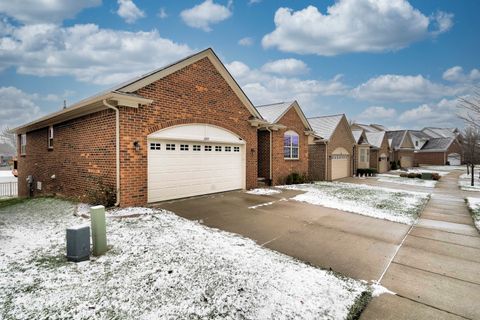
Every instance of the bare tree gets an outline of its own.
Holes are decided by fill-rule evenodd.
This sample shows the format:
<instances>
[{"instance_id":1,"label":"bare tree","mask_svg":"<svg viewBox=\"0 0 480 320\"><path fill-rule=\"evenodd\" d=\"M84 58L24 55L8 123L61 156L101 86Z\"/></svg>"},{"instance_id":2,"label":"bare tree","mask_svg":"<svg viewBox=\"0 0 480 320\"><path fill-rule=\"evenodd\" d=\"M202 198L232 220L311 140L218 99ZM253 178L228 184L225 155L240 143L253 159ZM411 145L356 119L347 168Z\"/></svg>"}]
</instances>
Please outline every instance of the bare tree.
<instances>
[{"instance_id":1,"label":"bare tree","mask_svg":"<svg viewBox=\"0 0 480 320\"><path fill-rule=\"evenodd\" d=\"M480 164L480 129L474 126L470 126L465 129L464 136L463 145L464 160L466 164L470 167L471 181L471 186L474 186L474 169L476 164Z\"/></svg>"},{"instance_id":2,"label":"bare tree","mask_svg":"<svg viewBox=\"0 0 480 320\"><path fill-rule=\"evenodd\" d=\"M458 117L462 119L470 126L480 129L480 87L475 87L471 95L464 97L458 97L458 103L457 107L459 110Z\"/></svg>"},{"instance_id":3,"label":"bare tree","mask_svg":"<svg viewBox=\"0 0 480 320\"><path fill-rule=\"evenodd\" d=\"M13 152L15 152L17 145L17 137L15 133L11 132L11 128L7 127L4 127L4 128L0 130L0 142L6 143L7 145L11 146Z\"/></svg>"}]
</instances>

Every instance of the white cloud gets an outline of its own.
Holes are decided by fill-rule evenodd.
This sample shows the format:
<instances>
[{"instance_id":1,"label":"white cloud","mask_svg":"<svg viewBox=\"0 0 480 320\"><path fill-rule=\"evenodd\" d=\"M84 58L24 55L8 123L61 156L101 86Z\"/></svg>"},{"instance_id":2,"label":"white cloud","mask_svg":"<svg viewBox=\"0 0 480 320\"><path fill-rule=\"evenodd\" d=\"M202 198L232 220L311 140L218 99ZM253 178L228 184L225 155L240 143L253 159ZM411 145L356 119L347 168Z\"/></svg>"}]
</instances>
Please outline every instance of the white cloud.
<instances>
[{"instance_id":1,"label":"white cloud","mask_svg":"<svg viewBox=\"0 0 480 320\"><path fill-rule=\"evenodd\" d=\"M444 80L455 82L469 82L471 81L480 80L480 70L476 69L472 69L468 74L466 74L461 66L455 66L453 67L448 69L444 72L442 76Z\"/></svg>"},{"instance_id":2,"label":"white cloud","mask_svg":"<svg viewBox=\"0 0 480 320\"><path fill-rule=\"evenodd\" d=\"M359 114L357 118L360 120L364 121L368 121L369 123L373 122L377 120L391 120L397 115L397 111L393 108L388 108L381 106L372 106L368 107Z\"/></svg>"},{"instance_id":3,"label":"white cloud","mask_svg":"<svg viewBox=\"0 0 480 320\"><path fill-rule=\"evenodd\" d=\"M263 65L261 69L262 71L270 73L274 73L284 75L296 75L308 73L309 70L306 64L302 61L297 59L290 58L288 59L281 59L269 62Z\"/></svg>"},{"instance_id":4,"label":"white cloud","mask_svg":"<svg viewBox=\"0 0 480 320\"><path fill-rule=\"evenodd\" d=\"M456 126L461 126L462 122L457 115L458 111L457 107L458 103L457 99L442 99L436 103L429 103L423 104L411 109L406 110L398 116L398 121L406 126L421 128L427 126L449 127Z\"/></svg>"},{"instance_id":5,"label":"white cloud","mask_svg":"<svg viewBox=\"0 0 480 320\"><path fill-rule=\"evenodd\" d=\"M433 82L420 75L413 76L409 75L397 75L387 74L370 79L366 82L358 86L352 90L351 95L356 98L361 100L376 101L390 101L405 102L424 101L430 99L435 99L440 97L451 96L462 93L467 88L455 86L447 86Z\"/></svg>"},{"instance_id":6,"label":"white cloud","mask_svg":"<svg viewBox=\"0 0 480 320\"><path fill-rule=\"evenodd\" d=\"M394 51L407 47L411 43L436 36L450 29L453 23L451 14L440 12L428 17L423 14L417 9L413 8L407 0L340 0L326 9L328 13L322 14L314 5L298 11L287 8L280 8L276 11L274 19L275 27L274 31L264 36L262 43L265 48L275 47L283 51L304 54L314 54L328 56L351 52L375 52Z\"/></svg>"},{"instance_id":7,"label":"white cloud","mask_svg":"<svg viewBox=\"0 0 480 320\"><path fill-rule=\"evenodd\" d=\"M28 122L41 115L40 107L33 101L39 96L26 93L15 87L9 87L0 87L0 101L2 101L2 106L0 109L0 127L13 127L23 123Z\"/></svg>"},{"instance_id":8,"label":"white cloud","mask_svg":"<svg viewBox=\"0 0 480 320\"><path fill-rule=\"evenodd\" d=\"M239 45L246 46L252 46L254 42L253 38L249 37L245 37L241 39L238 42Z\"/></svg>"},{"instance_id":9,"label":"white cloud","mask_svg":"<svg viewBox=\"0 0 480 320\"><path fill-rule=\"evenodd\" d=\"M195 28L201 29L207 32L212 31L210 25L218 23L227 19L232 15L230 8L231 2L226 6L214 3L213 0L205 0L204 2L189 9L186 9L181 12L180 15L183 21L189 26Z\"/></svg>"},{"instance_id":10,"label":"white cloud","mask_svg":"<svg viewBox=\"0 0 480 320\"><path fill-rule=\"evenodd\" d=\"M192 53L191 49L186 45L179 44L160 36L157 30L146 32L133 32L107 29L103 29L94 24L87 24L64 27L48 24L29 25L12 29L10 34L6 36L0 36L0 70L9 67L16 67L18 73L39 76L71 76L80 81L104 85L109 84L119 83L128 79L172 62Z\"/></svg>"},{"instance_id":11,"label":"white cloud","mask_svg":"<svg viewBox=\"0 0 480 320\"><path fill-rule=\"evenodd\" d=\"M256 4L261 2L263 0L249 0L248 4L251 5Z\"/></svg>"},{"instance_id":12,"label":"white cloud","mask_svg":"<svg viewBox=\"0 0 480 320\"><path fill-rule=\"evenodd\" d=\"M44 22L53 23L58 23L68 18L72 18L81 11L86 8L98 6L103 2L100 0L24 0L20 1L10 0L0 1L0 12L17 20L24 23L40 23Z\"/></svg>"},{"instance_id":13,"label":"white cloud","mask_svg":"<svg viewBox=\"0 0 480 320\"><path fill-rule=\"evenodd\" d=\"M133 1L131 0L118 0L119 7L116 13L128 23L130 24L134 23L137 20L141 18L145 17L145 13L137 7Z\"/></svg>"},{"instance_id":14,"label":"white cloud","mask_svg":"<svg viewBox=\"0 0 480 320\"><path fill-rule=\"evenodd\" d=\"M165 9L166 8L160 8L159 13L158 11L157 15L160 19L164 19L168 17L168 15Z\"/></svg>"},{"instance_id":15,"label":"white cloud","mask_svg":"<svg viewBox=\"0 0 480 320\"><path fill-rule=\"evenodd\" d=\"M226 65L227 68L232 74L255 105L264 104L281 101L298 100L304 109L308 109L318 104L318 97L325 96L343 95L347 93L347 88L341 81L341 77L337 76L329 80L302 79L271 74L258 69L252 69L241 61L234 61Z\"/></svg>"}]
</instances>

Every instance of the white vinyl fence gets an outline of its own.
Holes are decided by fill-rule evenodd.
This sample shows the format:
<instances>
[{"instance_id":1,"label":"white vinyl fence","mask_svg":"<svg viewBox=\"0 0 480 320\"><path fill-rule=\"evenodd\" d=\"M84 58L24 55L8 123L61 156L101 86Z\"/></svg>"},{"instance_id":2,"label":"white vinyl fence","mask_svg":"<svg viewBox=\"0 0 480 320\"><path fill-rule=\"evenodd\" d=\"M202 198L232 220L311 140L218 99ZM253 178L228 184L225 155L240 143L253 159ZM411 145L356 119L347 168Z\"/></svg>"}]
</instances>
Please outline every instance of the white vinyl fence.
<instances>
[{"instance_id":1,"label":"white vinyl fence","mask_svg":"<svg viewBox=\"0 0 480 320\"><path fill-rule=\"evenodd\" d=\"M17 197L18 195L18 185L16 181L14 182L0 182L0 198L3 197Z\"/></svg>"}]
</instances>

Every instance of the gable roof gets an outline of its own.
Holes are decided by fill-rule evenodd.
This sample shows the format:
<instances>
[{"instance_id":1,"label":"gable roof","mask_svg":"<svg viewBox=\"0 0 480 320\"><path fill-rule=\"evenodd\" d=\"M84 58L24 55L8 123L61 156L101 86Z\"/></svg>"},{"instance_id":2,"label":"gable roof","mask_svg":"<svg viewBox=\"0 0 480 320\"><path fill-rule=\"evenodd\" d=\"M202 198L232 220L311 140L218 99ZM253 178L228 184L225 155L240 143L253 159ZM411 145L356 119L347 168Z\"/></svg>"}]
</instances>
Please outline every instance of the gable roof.
<instances>
[{"instance_id":1,"label":"gable roof","mask_svg":"<svg viewBox=\"0 0 480 320\"><path fill-rule=\"evenodd\" d=\"M386 134L386 132L384 131L380 131L378 132L366 132L366 135L369 142L373 147L377 148L381 148L383 140Z\"/></svg>"},{"instance_id":2,"label":"gable roof","mask_svg":"<svg viewBox=\"0 0 480 320\"><path fill-rule=\"evenodd\" d=\"M410 134L414 136L419 139L430 139L431 137L427 134L422 131L418 130L409 130Z\"/></svg>"},{"instance_id":3,"label":"gable roof","mask_svg":"<svg viewBox=\"0 0 480 320\"><path fill-rule=\"evenodd\" d=\"M336 114L338 115L323 116L319 117L307 118L312 128L317 135L326 140L329 140L341 121L345 114Z\"/></svg>"},{"instance_id":4,"label":"gable roof","mask_svg":"<svg viewBox=\"0 0 480 320\"><path fill-rule=\"evenodd\" d=\"M378 128L374 126L377 126L375 125L370 125L358 123L356 123L352 124L366 131L367 132L376 132L383 131Z\"/></svg>"},{"instance_id":5,"label":"gable roof","mask_svg":"<svg viewBox=\"0 0 480 320\"><path fill-rule=\"evenodd\" d=\"M391 148L394 149L399 149L401 146L407 134L407 130L397 130L395 131L388 131L386 132L388 139L390 139L392 140L391 144Z\"/></svg>"},{"instance_id":6,"label":"gable roof","mask_svg":"<svg viewBox=\"0 0 480 320\"><path fill-rule=\"evenodd\" d=\"M446 128L430 127L426 127L421 130L421 131L433 138L439 138L456 137L458 134L458 129L454 128Z\"/></svg>"},{"instance_id":7,"label":"gable roof","mask_svg":"<svg viewBox=\"0 0 480 320\"><path fill-rule=\"evenodd\" d=\"M238 84L211 48L208 48L204 50L168 65L118 85L108 90L99 93L76 103L68 107L11 130L17 133L23 133L75 118L102 110L108 109L102 102L107 100L117 105L124 105L130 107L138 107L139 104L148 104L154 101L134 94L135 91L148 85L204 58L208 58L212 64L222 76L229 85L240 100L254 117L262 119L261 116Z\"/></svg>"},{"instance_id":8,"label":"gable roof","mask_svg":"<svg viewBox=\"0 0 480 320\"><path fill-rule=\"evenodd\" d=\"M307 128L311 130L311 126L299 105L297 101L293 101L289 102L282 102L264 105L256 106L256 108L260 115L267 121L272 124L276 124L290 109L290 108L294 108L305 126Z\"/></svg>"},{"instance_id":9,"label":"gable roof","mask_svg":"<svg viewBox=\"0 0 480 320\"><path fill-rule=\"evenodd\" d=\"M354 138L356 143L358 144L360 139L362 136L363 130L352 130L352 134Z\"/></svg>"},{"instance_id":10,"label":"gable roof","mask_svg":"<svg viewBox=\"0 0 480 320\"><path fill-rule=\"evenodd\" d=\"M450 137L446 137L448 138L432 138L427 141L421 149L420 152L423 151L445 151L448 149L455 139L456 138Z\"/></svg>"}]
</instances>

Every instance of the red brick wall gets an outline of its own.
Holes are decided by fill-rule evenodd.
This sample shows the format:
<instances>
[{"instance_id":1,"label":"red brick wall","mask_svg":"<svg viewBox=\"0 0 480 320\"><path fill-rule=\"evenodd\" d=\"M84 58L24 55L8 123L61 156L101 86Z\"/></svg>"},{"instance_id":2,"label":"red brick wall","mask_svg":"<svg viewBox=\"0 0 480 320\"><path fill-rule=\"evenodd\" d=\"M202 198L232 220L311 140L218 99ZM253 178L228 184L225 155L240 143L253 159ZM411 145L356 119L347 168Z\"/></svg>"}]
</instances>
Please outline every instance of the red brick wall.
<instances>
[{"instance_id":1,"label":"red brick wall","mask_svg":"<svg viewBox=\"0 0 480 320\"><path fill-rule=\"evenodd\" d=\"M421 164L430 165L445 165L448 158L448 154L455 153L462 154L462 149L460 144L455 140L450 146L446 152L419 152L415 153L415 161L416 165L423 165Z\"/></svg>"},{"instance_id":2,"label":"red brick wall","mask_svg":"<svg viewBox=\"0 0 480 320\"><path fill-rule=\"evenodd\" d=\"M147 138L148 134L170 126L190 123L205 123L222 127L236 134L246 141L246 188L256 188L257 180L257 130L247 122L251 114L224 79L207 58L201 60L138 90L137 94L154 100L152 104L137 109L121 108L121 206L144 205L147 201ZM133 144L137 140L140 144L140 151L136 152Z\"/></svg>"},{"instance_id":3,"label":"red brick wall","mask_svg":"<svg viewBox=\"0 0 480 320\"><path fill-rule=\"evenodd\" d=\"M301 119L295 109L292 108L277 122L287 127L285 129L281 129L277 131L272 131L273 138L272 171L272 181L273 185L284 184L287 175L294 172L307 176L308 172L308 136L304 133L306 129ZM284 158L284 133L290 130L296 132L299 137L299 160L289 160Z\"/></svg>"},{"instance_id":4,"label":"red brick wall","mask_svg":"<svg viewBox=\"0 0 480 320\"><path fill-rule=\"evenodd\" d=\"M18 170L19 196L28 196L26 180L27 175L33 175L35 182L35 195L46 195L56 194L74 198L83 201L91 201L89 195L93 192L98 191L100 178L104 185L115 189L115 116L113 111L107 110L92 114L63 123L54 126L54 136L53 149L48 149L47 141L48 127L27 133L26 156L18 156ZM36 181L42 182L42 190L36 190ZM51 179L52 175L55 175L55 179ZM18 152L20 155L20 146Z\"/></svg>"},{"instance_id":5,"label":"red brick wall","mask_svg":"<svg viewBox=\"0 0 480 320\"><path fill-rule=\"evenodd\" d=\"M270 178L270 133L267 131L258 131L258 177L266 178L267 182Z\"/></svg>"}]
</instances>

